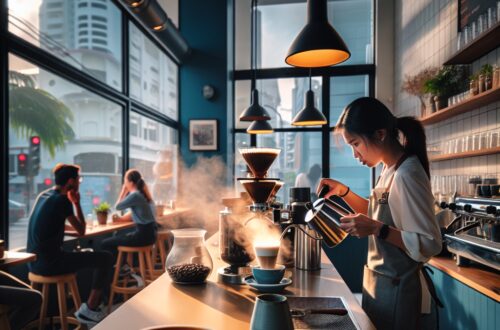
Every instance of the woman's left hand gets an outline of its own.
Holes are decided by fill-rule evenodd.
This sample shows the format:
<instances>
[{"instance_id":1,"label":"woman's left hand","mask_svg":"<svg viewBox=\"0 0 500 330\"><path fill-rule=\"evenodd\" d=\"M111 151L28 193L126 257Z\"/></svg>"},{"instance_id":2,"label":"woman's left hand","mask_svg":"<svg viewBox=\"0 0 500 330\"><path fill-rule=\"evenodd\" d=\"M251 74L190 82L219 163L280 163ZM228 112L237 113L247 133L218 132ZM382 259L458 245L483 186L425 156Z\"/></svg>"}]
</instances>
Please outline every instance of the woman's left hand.
<instances>
[{"instance_id":1,"label":"woman's left hand","mask_svg":"<svg viewBox=\"0 0 500 330\"><path fill-rule=\"evenodd\" d=\"M374 234L378 235L378 234L383 223L379 221L372 219L361 213L356 213L358 214L348 215L340 219L341 223L341 228L351 235L359 238L368 236Z\"/></svg>"}]
</instances>

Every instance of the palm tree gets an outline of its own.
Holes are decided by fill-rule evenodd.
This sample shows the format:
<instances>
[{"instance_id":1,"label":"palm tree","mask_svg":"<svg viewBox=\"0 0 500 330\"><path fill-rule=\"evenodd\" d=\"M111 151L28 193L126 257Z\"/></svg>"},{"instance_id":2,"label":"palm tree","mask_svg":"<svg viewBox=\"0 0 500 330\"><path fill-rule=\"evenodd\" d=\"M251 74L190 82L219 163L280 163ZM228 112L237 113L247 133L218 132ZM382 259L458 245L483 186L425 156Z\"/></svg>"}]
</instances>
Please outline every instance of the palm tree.
<instances>
[{"instance_id":1,"label":"palm tree","mask_svg":"<svg viewBox=\"0 0 500 330\"><path fill-rule=\"evenodd\" d=\"M36 88L34 80L30 76L14 71L9 71L9 116L12 129L20 136L27 138L34 135L38 135L43 143L42 146L47 149L53 158L57 148L64 148L66 141L74 137L74 132L68 122L73 120L73 113L65 104L43 89Z\"/></svg>"}]
</instances>

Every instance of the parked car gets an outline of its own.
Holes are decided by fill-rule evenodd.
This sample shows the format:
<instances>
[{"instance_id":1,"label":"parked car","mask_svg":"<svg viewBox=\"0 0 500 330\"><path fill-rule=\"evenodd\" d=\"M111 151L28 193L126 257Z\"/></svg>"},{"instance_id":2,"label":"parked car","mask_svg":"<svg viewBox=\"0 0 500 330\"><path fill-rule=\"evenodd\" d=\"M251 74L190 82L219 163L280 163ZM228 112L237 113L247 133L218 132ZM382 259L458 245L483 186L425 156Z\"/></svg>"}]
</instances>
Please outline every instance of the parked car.
<instances>
[{"instance_id":1,"label":"parked car","mask_svg":"<svg viewBox=\"0 0 500 330\"><path fill-rule=\"evenodd\" d=\"M14 222L22 218L26 217L26 205L22 203L12 200L8 199L9 215L9 219L10 223Z\"/></svg>"}]
</instances>

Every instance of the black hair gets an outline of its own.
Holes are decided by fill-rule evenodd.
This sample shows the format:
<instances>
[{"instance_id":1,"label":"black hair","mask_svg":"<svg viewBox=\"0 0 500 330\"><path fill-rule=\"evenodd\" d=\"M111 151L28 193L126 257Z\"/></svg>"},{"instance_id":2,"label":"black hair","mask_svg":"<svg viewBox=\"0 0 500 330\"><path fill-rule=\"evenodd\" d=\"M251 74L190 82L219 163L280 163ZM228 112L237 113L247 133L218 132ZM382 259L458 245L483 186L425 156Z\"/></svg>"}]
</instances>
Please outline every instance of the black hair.
<instances>
[{"instance_id":1,"label":"black hair","mask_svg":"<svg viewBox=\"0 0 500 330\"><path fill-rule=\"evenodd\" d=\"M371 97L363 97L357 99L352 102L345 108L338 121L335 130L344 129L349 132L356 134L371 141L374 140L376 131L382 129L386 129L388 137L392 138L398 141L400 131L403 136L402 145L406 154L417 156L427 175L430 179L429 161L427 156L425 131L422 125L416 118L411 116L401 117L395 117L387 107L381 102L375 98Z\"/></svg>"},{"instance_id":2,"label":"black hair","mask_svg":"<svg viewBox=\"0 0 500 330\"><path fill-rule=\"evenodd\" d=\"M80 166L76 165L58 163L53 169L53 171L55 178L55 184L62 187L66 185L67 182L71 179L77 179L79 175L80 170Z\"/></svg>"},{"instance_id":3,"label":"black hair","mask_svg":"<svg viewBox=\"0 0 500 330\"><path fill-rule=\"evenodd\" d=\"M125 176L127 180L134 183L139 191L141 192L148 202L152 202L152 197L146 184L139 171L135 169L130 169L126 172Z\"/></svg>"}]
</instances>

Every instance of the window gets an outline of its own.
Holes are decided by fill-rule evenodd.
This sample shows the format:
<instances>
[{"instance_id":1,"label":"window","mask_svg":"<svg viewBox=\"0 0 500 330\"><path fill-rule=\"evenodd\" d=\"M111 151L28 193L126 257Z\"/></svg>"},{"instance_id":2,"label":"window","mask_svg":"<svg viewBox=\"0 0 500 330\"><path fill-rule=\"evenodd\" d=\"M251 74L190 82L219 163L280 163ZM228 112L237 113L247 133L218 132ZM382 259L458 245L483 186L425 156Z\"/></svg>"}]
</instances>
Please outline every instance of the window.
<instances>
[{"instance_id":1,"label":"window","mask_svg":"<svg viewBox=\"0 0 500 330\"><path fill-rule=\"evenodd\" d=\"M26 1L21 6L18 0L8 0L9 16L9 31L19 37L24 39L36 46L48 51L59 59L64 61L92 76L92 70L107 70L106 79L102 80L95 76L93 77L121 91L122 73L121 66L122 58L121 13L112 0L105 0L107 9L106 16L92 15L91 20L100 22L91 24L93 28L109 31L109 37L108 44L103 48L92 47L91 51L85 50L88 46L80 44L85 41L74 42L82 35L80 29L88 27L88 8L81 7L88 2L80 2L76 6L74 1L60 1L56 2L40 1L40 6L32 6L30 10L26 10ZM53 8L58 8L61 13L60 17L51 17ZM53 38L53 34L61 34L61 38ZM111 83L114 81L118 82L118 84Z\"/></svg>"},{"instance_id":2,"label":"window","mask_svg":"<svg viewBox=\"0 0 500 330\"><path fill-rule=\"evenodd\" d=\"M103 5L105 4L92 3L92 5L90 5L94 8L105 9L107 9L107 6Z\"/></svg>"},{"instance_id":3,"label":"window","mask_svg":"<svg viewBox=\"0 0 500 330\"><path fill-rule=\"evenodd\" d=\"M88 3L84 2L85 3L80 3L78 4L78 8L81 8L88 7Z\"/></svg>"},{"instance_id":4,"label":"window","mask_svg":"<svg viewBox=\"0 0 500 330\"><path fill-rule=\"evenodd\" d=\"M107 37L107 33L102 32L98 31L92 31L92 35L95 36Z\"/></svg>"},{"instance_id":5,"label":"window","mask_svg":"<svg viewBox=\"0 0 500 330\"><path fill-rule=\"evenodd\" d=\"M25 247L28 221L27 217L36 197L42 190L47 188L45 179L53 179L51 170L58 162L78 164L82 166L82 174L84 180L80 188L82 210L89 214L99 201L115 202L121 186L121 174L122 141L121 137L122 107L91 92L13 55L9 55L9 74L12 86L9 90L9 96L12 108L11 119L19 114L22 127L9 126L9 154L17 154L21 150L28 151L29 136L36 134L41 136L41 170L31 176L19 175L9 177L9 248ZM51 128L48 137L39 132L26 133L26 128L46 125L50 120ZM26 108L23 99L27 97L36 100L39 107L35 109ZM9 160L9 172L13 172L13 162ZM32 178L33 185L28 185L28 178ZM31 111L31 116L25 116L26 111ZM19 87L25 87L21 94ZM58 82L52 85L50 81ZM90 122L93 128L89 129Z\"/></svg>"},{"instance_id":6,"label":"window","mask_svg":"<svg viewBox=\"0 0 500 330\"><path fill-rule=\"evenodd\" d=\"M93 43L103 45L107 45L107 41L106 40L94 39L93 37L92 42Z\"/></svg>"},{"instance_id":7,"label":"window","mask_svg":"<svg viewBox=\"0 0 500 330\"><path fill-rule=\"evenodd\" d=\"M78 34L79 36L88 35L88 31L86 30L82 30L84 31L80 31Z\"/></svg>"},{"instance_id":8,"label":"window","mask_svg":"<svg viewBox=\"0 0 500 330\"><path fill-rule=\"evenodd\" d=\"M130 23L129 27L131 52L135 53L130 57L129 61L130 71L139 73L130 75L130 95L135 99L169 117L175 120L178 120L178 91L177 80L178 70L177 65L143 34L134 24ZM149 88L153 83L159 86L155 89ZM152 67L156 68L156 72L149 69Z\"/></svg>"},{"instance_id":9,"label":"window","mask_svg":"<svg viewBox=\"0 0 500 330\"><path fill-rule=\"evenodd\" d=\"M100 16L92 15L92 20L97 21L98 21L106 23L107 21L108 20L104 17Z\"/></svg>"},{"instance_id":10,"label":"window","mask_svg":"<svg viewBox=\"0 0 500 330\"><path fill-rule=\"evenodd\" d=\"M288 67L284 61L289 47L306 22L306 1L295 1L287 0L283 1L267 0L261 0L258 7L258 29L259 59L262 59L257 66L265 68ZM350 59L340 65L357 64L373 64L373 0L352 0L350 1L328 1L328 19L344 40L352 54ZM250 69L250 0L235 1L235 13L236 29L235 33L236 69Z\"/></svg>"},{"instance_id":11,"label":"window","mask_svg":"<svg viewBox=\"0 0 500 330\"><path fill-rule=\"evenodd\" d=\"M309 78L282 78L280 79L267 79L257 80L256 85L259 92L259 99L260 105L264 107L270 115L271 119L270 123L275 128L282 128L291 127L292 118L304 107L305 99L305 93L309 88ZM250 124L238 120L240 115L250 104L251 90L250 92L251 83L246 79L241 81L236 81L235 88L235 110L236 128L246 128ZM315 106L321 110L322 90L321 78L313 78L311 86L315 97Z\"/></svg>"},{"instance_id":12,"label":"window","mask_svg":"<svg viewBox=\"0 0 500 330\"><path fill-rule=\"evenodd\" d=\"M142 115L131 113L130 146L130 167L138 169L141 173L152 192L155 202L162 203L176 198L177 190L177 170L178 153L177 130L158 123ZM135 134L139 127L144 127L147 134L140 137ZM154 139L150 139L154 135Z\"/></svg>"}]
</instances>

